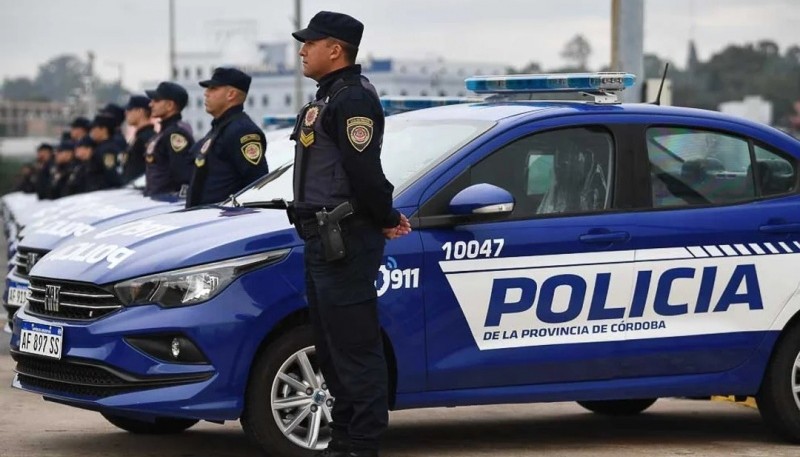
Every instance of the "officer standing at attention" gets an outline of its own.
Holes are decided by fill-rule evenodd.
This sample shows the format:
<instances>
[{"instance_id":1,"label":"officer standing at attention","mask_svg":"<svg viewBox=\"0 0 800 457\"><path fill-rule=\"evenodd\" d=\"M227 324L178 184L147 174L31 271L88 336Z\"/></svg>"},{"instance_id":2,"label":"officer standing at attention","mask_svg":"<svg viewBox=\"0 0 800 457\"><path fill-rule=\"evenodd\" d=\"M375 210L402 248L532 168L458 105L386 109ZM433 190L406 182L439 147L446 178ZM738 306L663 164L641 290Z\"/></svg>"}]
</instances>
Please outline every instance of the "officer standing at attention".
<instances>
[{"instance_id":1,"label":"officer standing at attention","mask_svg":"<svg viewBox=\"0 0 800 457\"><path fill-rule=\"evenodd\" d=\"M118 141L113 138L116 127L116 121L108 116L99 114L93 119L89 135L95 145L86 172L86 191L93 191L118 187L120 183L117 171L117 158L120 151L120 146Z\"/></svg>"},{"instance_id":2,"label":"officer standing at attention","mask_svg":"<svg viewBox=\"0 0 800 457\"><path fill-rule=\"evenodd\" d=\"M77 142L82 139L88 135L91 124L90 120L84 117L76 117L70 125L70 135L73 142Z\"/></svg>"},{"instance_id":3,"label":"officer standing at attention","mask_svg":"<svg viewBox=\"0 0 800 457\"><path fill-rule=\"evenodd\" d=\"M388 379L377 308L377 294L374 284L383 256L385 240L409 234L411 228L407 218L392 207L393 186L384 175L380 159L384 125L383 111L375 88L361 73L361 67L355 61L363 31L363 23L347 15L323 10L312 18L307 28L293 33L294 38L304 43L300 51L304 75L318 82L317 98L300 112L293 135L296 142L294 173L294 223L305 243L306 288L318 360L330 392L335 398L332 416L332 441L321 455L332 457L370 457L378 455L379 439L388 424ZM338 223L342 230L329 230Z\"/></svg>"},{"instance_id":4,"label":"officer standing at attention","mask_svg":"<svg viewBox=\"0 0 800 457\"><path fill-rule=\"evenodd\" d=\"M210 79L199 83L204 89L205 110L213 117L210 131L199 141L191 151L195 164L186 206L188 208L200 205L220 202L244 188L258 178L268 173L265 155L267 144L263 132L244 111L243 105L250 87L251 77L238 69L221 67L215 69Z\"/></svg>"},{"instance_id":5,"label":"officer standing at attention","mask_svg":"<svg viewBox=\"0 0 800 457\"><path fill-rule=\"evenodd\" d=\"M120 155L120 160L122 168L121 175L122 184L126 184L145 173L145 156L146 146L148 142L155 134L155 130L150 118L151 112L150 105L150 99L144 96L135 95L130 97L128 104L126 106L125 117L127 124L136 129L134 136L126 151Z\"/></svg>"},{"instance_id":6,"label":"officer standing at attention","mask_svg":"<svg viewBox=\"0 0 800 457\"><path fill-rule=\"evenodd\" d=\"M182 86L172 82L161 82L156 89L145 91L150 100L151 116L161 119L160 132L149 140L145 150L145 167L146 182L144 195L152 195L175 192L185 193L190 181L192 169L190 150L194 143L193 137L183 126L181 113L188 101L188 94Z\"/></svg>"}]
</instances>

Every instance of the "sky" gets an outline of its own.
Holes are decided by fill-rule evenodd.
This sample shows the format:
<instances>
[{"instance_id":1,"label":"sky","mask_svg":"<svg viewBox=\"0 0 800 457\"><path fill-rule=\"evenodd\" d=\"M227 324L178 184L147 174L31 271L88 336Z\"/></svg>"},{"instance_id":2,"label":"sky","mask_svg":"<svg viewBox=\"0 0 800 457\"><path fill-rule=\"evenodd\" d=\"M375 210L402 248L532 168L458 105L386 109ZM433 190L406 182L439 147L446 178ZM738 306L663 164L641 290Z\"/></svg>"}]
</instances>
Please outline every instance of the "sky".
<instances>
[{"instance_id":1,"label":"sky","mask_svg":"<svg viewBox=\"0 0 800 457\"><path fill-rule=\"evenodd\" d=\"M576 34L584 34L592 48L590 67L596 70L610 61L610 20L611 0L303 0L303 25L316 12L323 9L349 13L366 24L359 56L403 58L441 58L452 61L498 63L519 68L530 62L539 62L545 69L558 67L567 63L559 56L564 46ZM96 54L96 72L107 81L121 78L128 89L140 90L143 83L164 79L168 76L169 25L167 0L0 0L0 78L35 75L39 65L58 55L73 54L84 57L90 49ZM696 41L700 59L704 60L727 46L768 39L777 42L783 52L789 45L800 44L800 0L645 0L644 49L684 67L690 38ZM256 20L258 41L286 41L293 30L294 0L175 0L177 53L208 50L209 23L221 20Z\"/></svg>"}]
</instances>

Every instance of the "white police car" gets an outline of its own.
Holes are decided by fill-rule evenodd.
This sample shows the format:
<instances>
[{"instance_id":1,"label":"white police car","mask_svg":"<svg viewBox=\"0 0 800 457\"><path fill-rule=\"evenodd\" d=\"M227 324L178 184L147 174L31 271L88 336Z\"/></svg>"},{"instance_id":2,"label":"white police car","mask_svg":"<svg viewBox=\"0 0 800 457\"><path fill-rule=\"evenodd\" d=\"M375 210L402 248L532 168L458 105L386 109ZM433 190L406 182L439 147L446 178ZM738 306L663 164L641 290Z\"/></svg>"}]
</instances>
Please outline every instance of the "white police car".
<instances>
[{"instance_id":1,"label":"white police car","mask_svg":"<svg viewBox=\"0 0 800 457\"><path fill-rule=\"evenodd\" d=\"M385 262L376 279L394 409L515 402L576 401L594 412L634 415L667 396L755 395L769 428L791 442L800 442L800 201L797 172L800 142L774 129L712 111L611 102L612 94L634 82L626 74L580 74L552 76L485 77L468 80L468 87L479 92L510 93L481 102L420 110L387 118L382 158L386 175L395 185L395 206L411 218L415 232L387 244ZM246 433L271 455L306 455L328 443L331 399L317 367L304 298L302 243L285 217L280 198L291 198L291 164L275 169L266 182L229 203L143 219L157 229L147 232L111 229L78 237L50 252L31 270L31 303L16 314L10 352L17 362L14 386L72 406L96 410L122 429L143 433L180 432L200 420L241 420ZM514 101L516 92L582 90L596 97L594 102Z\"/></svg>"}]
</instances>

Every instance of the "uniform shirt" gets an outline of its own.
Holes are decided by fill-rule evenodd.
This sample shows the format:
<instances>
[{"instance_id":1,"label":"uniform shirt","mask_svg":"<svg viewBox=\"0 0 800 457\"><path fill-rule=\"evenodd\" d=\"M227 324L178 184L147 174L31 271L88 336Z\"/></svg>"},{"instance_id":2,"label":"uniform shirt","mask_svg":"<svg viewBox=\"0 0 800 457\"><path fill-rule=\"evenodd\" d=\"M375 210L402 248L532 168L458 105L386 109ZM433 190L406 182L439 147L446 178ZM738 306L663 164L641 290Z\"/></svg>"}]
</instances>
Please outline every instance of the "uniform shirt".
<instances>
[{"instance_id":1,"label":"uniform shirt","mask_svg":"<svg viewBox=\"0 0 800 457\"><path fill-rule=\"evenodd\" d=\"M394 227L399 224L400 215L393 207L393 185L385 178L380 159L384 127L383 110L378 99L360 84L350 84L330 101L321 120L323 129L337 145L342 154L342 165L349 180L356 211L366 215L381 227ZM328 74L319 81L319 86L316 96L318 100L331 95L331 90L336 82L343 78L361 78L361 65L353 65ZM372 122L369 143L365 145L355 135L353 127L355 121L361 122L366 119Z\"/></svg>"},{"instance_id":2,"label":"uniform shirt","mask_svg":"<svg viewBox=\"0 0 800 457\"><path fill-rule=\"evenodd\" d=\"M194 158L194 170L187 200L187 208L204 204L222 202L231 195L241 190L258 178L268 173L265 155L267 144L263 132L243 110L242 104L233 107L212 121L210 132L195 144L191 152Z\"/></svg>"},{"instance_id":3,"label":"uniform shirt","mask_svg":"<svg viewBox=\"0 0 800 457\"><path fill-rule=\"evenodd\" d=\"M161 120L161 131L148 142L145 151L146 180L145 195L153 195L180 191L182 187L189 184L193 165L190 150L194 144L193 136L183 127L180 114Z\"/></svg>"},{"instance_id":4,"label":"uniform shirt","mask_svg":"<svg viewBox=\"0 0 800 457\"><path fill-rule=\"evenodd\" d=\"M83 193L87 191L87 180L88 162L76 161L66 181L63 191L62 196L73 195Z\"/></svg>"},{"instance_id":5,"label":"uniform shirt","mask_svg":"<svg viewBox=\"0 0 800 457\"><path fill-rule=\"evenodd\" d=\"M122 183L126 184L145 173L145 155L147 142L155 135L155 130L153 124L147 124L137 130L132 141L125 152L121 154L120 161L122 167L121 176Z\"/></svg>"},{"instance_id":6,"label":"uniform shirt","mask_svg":"<svg viewBox=\"0 0 800 457\"><path fill-rule=\"evenodd\" d=\"M118 142L113 139L108 139L96 145L93 149L92 155L87 165L86 180L86 191L92 191L117 187L120 185L119 176L117 172L117 157L120 152L120 147Z\"/></svg>"},{"instance_id":7,"label":"uniform shirt","mask_svg":"<svg viewBox=\"0 0 800 457\"><path fill-rule=\"evenodd\" d=\"M66 195L66 191L67 183L72 173L74 166L74 162L68 162L70 163L60 164L55 166L54 172L51 178L50 193L49 198L56 199Z\"/></svg>"},{"instance_id":8,"label":"uniform shirt","mask_svg":"<svg viewBox=\"0 0 800 457\"><path fill-rule=\"evenodd\" d=\"M50 184L51 176L54 171L55 166L52 160L43 164L42 163L40 168L36 171L34 180L35 186L35 191L39 199L48 199L50 192Z\"/></svg>"}]
</instances>

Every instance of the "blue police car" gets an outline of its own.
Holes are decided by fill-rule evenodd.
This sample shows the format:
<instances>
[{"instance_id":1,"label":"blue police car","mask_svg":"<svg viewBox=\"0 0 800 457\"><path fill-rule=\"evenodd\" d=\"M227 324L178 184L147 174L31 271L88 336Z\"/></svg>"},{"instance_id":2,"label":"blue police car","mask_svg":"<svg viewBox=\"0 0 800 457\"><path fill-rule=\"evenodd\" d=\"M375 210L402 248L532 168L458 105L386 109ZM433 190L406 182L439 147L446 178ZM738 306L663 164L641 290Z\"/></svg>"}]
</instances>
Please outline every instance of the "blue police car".
<instances>
[{"instance_id":1,"label":"blue police car","mask_svg":"<svg viewBox=\"0 0 800 457\"><path fill-rule=\"evenodd\" d=\"M800 443L800 278L800 200L797 175L800 142L772 128L711 111L613 102L613 95L633 81L625 74L582 74L568 76L485 77L468 80L469 89L494 94L487 101L414 111L387 118L383 152L384 171L395 186L394 206L411 217L415 232L387 244L385 260L376 279L394 409L518 402L573 401L601 414L637 414L664 396L755 395L763 418L779 436ZM282 209L292 193L290 163L230 202L140 220L146 225L113 227L78 237L50 252L32 270L30 303L16 314L10 350L17 364L14 386L60 403L98 411L116 426L137 433L177 433L200 421L240 420L246 433L270 455L306 455L327 445L332 402L317 366L304 295L302 244ZM517 92L569 90L589 93L593 102L518 101Z\"/></svg>"}]
</instances>

